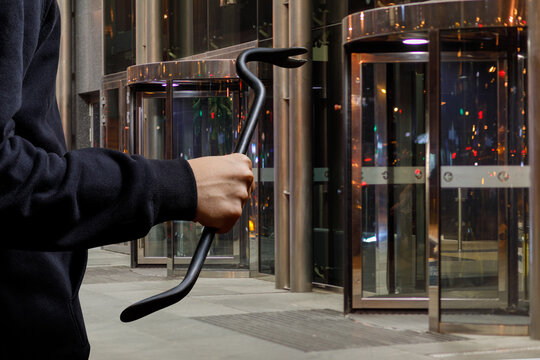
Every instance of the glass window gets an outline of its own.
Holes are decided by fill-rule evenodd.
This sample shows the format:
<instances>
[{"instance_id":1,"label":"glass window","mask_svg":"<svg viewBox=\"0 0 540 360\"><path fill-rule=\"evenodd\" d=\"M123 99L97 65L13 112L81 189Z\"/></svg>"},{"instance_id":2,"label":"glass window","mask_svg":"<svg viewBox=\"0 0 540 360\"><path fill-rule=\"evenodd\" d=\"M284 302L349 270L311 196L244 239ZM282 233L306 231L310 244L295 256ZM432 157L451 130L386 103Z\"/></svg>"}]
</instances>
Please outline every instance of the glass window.
<instances>
[{"instance_id":1,"label":"glass window","mask_svg":"<svg viewBox=\"0 0 540 360\"><path fill-rule=\"evenodd\" d=\"M163 37L166 50L163 58L166 60L173 60L205 52L208 48L208 24L207 1L195 1L191 0L179 1L172 1L164 0L163 3Z\"/></svg>"},{"instance_id":2,"label":"glass window","mask_svg":"<svg viewBox=\"0 0 540 360\"><path fill-rule=\"evenodd\" d=\"M362 121L361 141L362 145L361 159L353 155L353 164L361 164L361 179L353 179L361 191L362 211L361 215L362 285L363 297L421 297L426 295L425 262L425 180L423 173L425 162L425 112L426 64L421 62L383 63L384 58L374 63L364 62L359 65L361 72L357 82L361 87ZM353 138L361 134L355 133Z\"/></svg>"},{"instance_id":3,"label":"glass window","mask_svg":"<svg viewBox=\"0 0 540 360\"><path fill-rule=\"evenodd\" d=\"M118 150L120 149L120 122L119 99L119 88L105 90L105 122L103 132L102 146L109 149Z\"/></svg>"},{"instance_id":4,"label":"glass window","mask_svg":"<svg viewBox=\"0 0 540 360\"><path fill-rule=\"evenodd\" d=\"M257 1L249 0L213 0L208 3L209 51L250 41L257 39Z\"/></svg>"},{"instance_id":5,"label":"glass window","mask_svg":"<svg viewBox=\"0 0 540 360\"><path fill-rule=\"evenodd\" d=\"M356 12L369 9L374 7L376 0L351 0L347 1L341 0L342 1L328 0L315 0L313 3L313 28L315 29L330 25L340 25L343 18L348 15Z\"/></svg>"},{"instance_id":6,"label":"glass window","mask_svg":"<svg viewBox=\"0 0 540 360\"><path fill-rule=\"evenodd\" d=\"M187 159L196 158L204 156L223 155L231 152L233 148L233 139L234 135L233 124L233 96L228 97L224 94L211 94L207 96L185 97L175 98L173 103L174 135L173 144L175 157L183 157ZM192 257L202 232L202 226L190 222L174 221L174 232L177 243L177 256L184 257ZM216 235L209 256L233 255L233 232L226 234Z\"/></svg>"},{"instance_id":7,"label":"glass window","mask_svg":"<svg viewBox=\"0 0 540 360\"><path fill-rule=\"evenodd\" d=\"M231 153L237 140L244 116L245 100L239 90L239 84L226 80L215 80L211 84L197 83L173 82L174 96L172 103L172 121L168 121L166 93L159 91L137 93L137 99L140 129L139 138L141 142L139 146L141 154L148 158L157 159L180 158L190 159L205 156L223 155ZM140 243L139 263L152 263L152 258L165 258L167 254L167 241L174 241L175 257L179 259L177 264L184 265L192 257L200 238L203 228L200 224L189 221L171 221L153 227L149 233ZM246 213L230 233L216 235L208 256L209 266L216 265L234 268L244 268L248 266L249 246L246 229L247 215ZM169 140L173 142L169 148Z\"/></svg>"},{"instance_id":8,"label":"glass window","mask_svg":"<svg viewBox=\"0 0 540 360\"><path fill-rule=\"evenodd\" d=\"M135 64L135 9L134 0L104 0L104 26L105 74L109 74L124 71L130 66Z\"/></svg>"},{"instance_id":9,"label":"glass window","mask_svg":"<svg viewBox=\"0 0 540 360\"><path fill-rule=\"evenodd\" d=\"M376 6L379 7L389 6L406 4L413 3L423 2L429 0L376 0Z\"/></svg>"},{"instance_id":10,"label":"glass window","mask_svg":"<svg viewBox=\"0 0 540 360\"><path fill-rule=\"evenodd\" d=\"M259 269L260 273L275 274L275 242L274 219L274 165L273 124L272 109L273 105L271 93L267 98L259 125L259 147L255 154L254 167L258 168L257 191L259 210L259 219L258 223L259 229Z\"/></svg>"},{"instance_id":11,"label":"glass window","mask_svg":"<svg viewBox=\"0 0 540 360\"><path fill-rule=\"evenodd\" d=\"M248 0L212 0L198 1L190 0L178 1L162 0L163 14L163 36L165 47L164 60L170 60L182 58L254 40L266 40L272 38L272 2L263 0L258 1Z\"/></svg>"},{"instance_id":12,"label":"glass window","mask_svg":"<svg viewBox=\"0 0 540 360\"><path fill-rule=\"evenodd\" d=\"M173 102L173 157L181 157L189 159L205 156L225 155L232 152L241 127L243 106L243 100L236 88L223 81L215 84L215 90L191 92L177 91ZM216 235L208 256L223 259L230 258L231 266L248 267L247 257L249 244L246 240L241 220L229 233ZM187 221L174 221L173 232L176 243L176 257L192 257L202 232L202 226Z\"/></svg>"},{"instance_id":13,"label":"glass window","mask_svg":"<svg viewBox=\"0 0 540 360\"><path fill-rule=\"evenodd\" d=\"M91 108L91 112L90 110L91 115L92 127L92 147L100 147L100 135L101 131L100 130L101 122L100 105L99 101L97 101L90 104L89 105Z\"/></svg>"},{"instance_id":14,"label":"glass window","mask_svg":"<svg viewBox=\"0 0 540 360\"><path fill-rule=\"evenodd\" d=\"M342 92L342 78L340 67L332 65L341 63L341 35L339 26L332 26L313 31L313 78L312 95L314 131L313 136L313 162L314 172L313 195L314 282L343 286L343 217L341 190L344 184L342 165L344 160L342 131L338 124L342 124L340 108Z\"/></svg>"},{"instance_id":15,"label":"glass window","mask_svg":"<svg viewBox=\"0 0 540 360\"><path fill-rule=\"evenodd\" d=\"M262 0L258 0L258 40L268 39L273 37L272 16L273 16L272 1Z\"/></svg>"},{"instance_id":16,"label":"glass window","mask_svg":"<svg viewBox=\"0 0 540 360\"><path fill-rule=\"evenodd\" d=\"M441 321L447 323L503 324L528 324L528 178L524 172L528 164L527 142L526 73L526 33L517 29L491 29L487 31L441 31L441 153L440 230Z\"/></svg>"},{"instance_id":17,"label":"glass window","mask_svg":"<svg viewBox=\"0 0 540 360\"><path fill-rule=\"evenodd\" d=\"M251 241L257 243L258 251L250 255L253 264L258 263L258 272L273 275L275 271L275 239L274 216L274 148L273 125L273 99L271 82L272 76L272 65L260 63L258 76L266 84L267 96L258 123L256 133L252 140L248 154L253 163L255 188L247 206L249 215L249 232Z\"/></svg>"},{"instance_id":18,"label":"glass window","mask_svg":"<svg viewBox=\"0 0 540 360\"><path fill-rule=\"evenodd\" d=\"M166 123L165 106L165 99L162 97L144 97L142 105L143 110L142 129L142 143L143 155L148 158L155 159L166 159L165 144L165 127ZM169 223L162 223L153 227L145 238L144 245L144 257L163 257L166 255L167 245L168 229Z\"/></svg>"}]
</instances>

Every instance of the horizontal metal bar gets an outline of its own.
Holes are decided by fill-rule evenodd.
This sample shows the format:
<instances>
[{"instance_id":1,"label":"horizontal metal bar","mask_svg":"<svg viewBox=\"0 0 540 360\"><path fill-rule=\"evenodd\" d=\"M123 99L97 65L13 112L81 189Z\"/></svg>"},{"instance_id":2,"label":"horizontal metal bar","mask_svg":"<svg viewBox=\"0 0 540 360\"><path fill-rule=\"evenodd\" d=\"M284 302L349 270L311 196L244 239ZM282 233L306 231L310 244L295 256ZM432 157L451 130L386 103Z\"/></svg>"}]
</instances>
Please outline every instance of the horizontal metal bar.
<instances>
[{"instance_id":1,"label":"horizontal metal bar","mask_svg":"<svg viewBox=\"0 0 540 360\"><path fill-rule=\"evenodd\" d=\"M250 275L250 271L246 269L246 270L242 269L236 270L227 270L215 269L217 270L209 269L203 269L200 273L200 278L247 278L251 277ZM173 276L185 276L188 268L177 268L175 267L173 271Z\"/></svg>"},{"instance_id":2,"label":"horizontal metal bar","mask_svg":"<svg viewBox=\"0 0 540 360\"><path fill-rule=\"evenodd\" d=\"M362 167L362 185L377 185L400 184L424 184L426 179L425 176L425 168L422 166L417 167L405 166L400 167Z\"/></svg>"},{"instance_id":3,"label":"horizontal metal bar","mask_svg":"<svg viewBox=\"0 0 540 360\"><path fill-rule=\"evenodd\" d=\"M530 187L530 166L501 166L494 165L492 166L441 166L441 178L440 182L441 188L526 188Z\"/></svg>"},{"instance_id":4,"label":"horizontal metal bar","mask_svg":"<svg viewBox=\"0 0 540 360\"><path fill-rule=\"evenodd\" d=\"M211 256L207 257L205 264L215 265L224 264L224 265L237 264L239 263L239 258L237 254L233 256ZM161 257L154 256L150 257L149 256L145 257L139 258L139 264L165 264L167 259L165 256ZM192 258L190 257L179 257L175 256L175 263L178 264L185 264L183 265L189 264Z\"/></svg>"},{"instance_id":5,"label":"horizontal metal bar","mask_svg":"<svg viewBox=\"0 0 540 360\"><path fill-rule=\"evenodd\" d=\"M316 182L328 182L329 177L328 168L314 168L313 171L313 181Z\"/></svg>"},{"instance_id":6,"label":"horizontal metal bar","mask_svg":"<svg viewBox=\"0 0 540 360\"><path fill-rule=\"evenodd\" d=\"M409 63L428 62L428 52L417 52L390 53L361 53L357 54L357 59L359 63Z\"/></svg>"},{"instance_id":7,"label":"horizontal metal bar","mask_svg":"<svg viewBox=\"0 0 540 360\"><path fill-rule=\"evenodd\" d=\"M428 298L421 297L415 298L404 297L396 298L362 298L359 296L354 296L354 307L357 309L428 309Z\"/></svg>"},{"instance_id":8,"label":"horizontal metal bar","mask_svg":"<svg viewBox=\"0 0 540 360\"><path fill-rule=\"evenodd\" d=\"M254 168L253 173L256 181L267 182L273 182L275 178L274 168ZM328 182L329 178L328 168L313 168L313 182ZM260 174L260 180L259 177L259 172Z\"/></svg>"}]
</instances>

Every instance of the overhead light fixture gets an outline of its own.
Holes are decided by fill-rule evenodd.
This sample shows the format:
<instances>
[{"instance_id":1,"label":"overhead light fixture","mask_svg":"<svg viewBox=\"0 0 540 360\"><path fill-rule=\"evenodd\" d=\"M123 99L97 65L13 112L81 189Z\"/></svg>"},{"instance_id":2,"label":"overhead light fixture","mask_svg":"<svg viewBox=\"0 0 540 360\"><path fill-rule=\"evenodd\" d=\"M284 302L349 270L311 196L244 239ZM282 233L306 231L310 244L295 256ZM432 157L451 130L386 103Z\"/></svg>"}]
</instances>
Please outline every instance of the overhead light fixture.
<instances>
[{"instance_id":1,"label":"overhead light fixture","mask_svg":"<svg viewBox=\"0 0 540 360\"><path fill-rule=\"evenodd\" d=\"M222 7L230 5L235 5L237 4L237 0L220 0L220 7Z\"/></svg>"},{"instance_id":2,"label":"overhead light fixture","mask_svg":"<svg viewBox=\"0 0 540 360\"><path fill-rule=\"evenodd\" d=\"M418 38L408 38L410 39L405 39L403 40L403 44L408 45L424 45L429 43L430 42L426 39Z\"/></svg>"}]
</instances>

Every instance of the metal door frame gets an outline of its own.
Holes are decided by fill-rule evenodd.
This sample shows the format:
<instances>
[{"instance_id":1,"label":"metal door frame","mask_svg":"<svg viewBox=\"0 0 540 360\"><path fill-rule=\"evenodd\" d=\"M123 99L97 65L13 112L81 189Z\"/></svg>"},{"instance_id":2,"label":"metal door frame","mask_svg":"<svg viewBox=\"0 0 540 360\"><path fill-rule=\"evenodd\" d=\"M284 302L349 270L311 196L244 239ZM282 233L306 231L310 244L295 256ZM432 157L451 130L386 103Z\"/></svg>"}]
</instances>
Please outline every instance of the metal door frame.
<instances>
[{"instance_id":1,"label":"metal door frame","mask_svg":"<svg viewBox=\"0 0 540 360\"><path fill-rule=\"evenodd\" d=\"M357 163L352 165L354 159L362 159L362 109L361 104L362 100L361 63L381 64L398 63L423 63L428 64L428 52L404 52L402 53L351 53L351 72L350 83L355 85L350 85L351 97L351 137L353 142L351 152L351 163L352 179L362 179L362 165ZM353 250L352 254L352 307L356 309L428 309L428 297L391 297L363 298L362 277L362 241L355 240L351 237ZM361 184L352 183L351 202L355 202L351 209L361 206L357 212L351 214L352 231L351 236L361 236L362 201ZM384 114L386 109L380 109Z\"/></svg>"},{"instance_id":2,"label":"metal door frame","mask_svg":"<svg viewBox=\"0 0 540 360\"><path fill-rule=\"evenodd\" d=\"M136 154L143 155L144 149L144 136L145 128L143 116L144 112L144 99L161 99L165 100L165 108L169 108L170 98L174 99L200 97L208 98L213 97L226 97L230 95L229 88L225 89L203 90L188 90L174 91L170 95L168 90L157 91L145 90L134 91L135 100L133 109L135 129L134 130L135 145L134 149ZM170 261L171 255L175 253L174 249L168 249L166 256L160 257L144 256L144 244L145 238L141 238L136 241L136 245L137 263L147 265L165 264ZM240 255L234 255L230 256L207 256L206 264L211 266L222 265L237 265L240 261ZM165 154L165 159L172 159L172 153L172 116L166 115L166 125L167 131L166 135ZM191 261L191 257L186 257L174 256L174 265L188 265ZM172 237L172 222L167 222L167 234ZM184 83L184 85L188 83L196 86L196 82L189 81ZM232 86L236 86L236 83L231 83ZM172 113L172 111L166 110L167 113ZM225 277L233 277L231 274ZM222 270L223 274L228 271Z\"/></svg>"},{"instance_id":3,"label":"metal door frame","mask_svg":"<svg viewBox=\"0 0 540 360\"><path fill-rule=\"evenodd\" d=\"M351 87L351 138L355 141L357 135L361 140L362 118L362 109L359 105L362 100L361 66L355 66L364 63L425 63L428 77L431 68L438 73L437 88L440 88L440 77L439 61L449 62L478 61L495 61L498 68L507 68L505 53L499 52L472 52L459 54L446 52L437 56L437 64L430 63L430 52L404 52L402 53L351 53L351 72L350 83L358 85ZM426 106L430 116L426 120L426 130L433 129L437 131L430 131L429 141L426 147L426 154L431 151L432 156L436 156L435 169L427 170L430 166L428 156L426 156L425 172L426 200L426 244L426 275L435 266L439 267L439 261L430 265L428 259L439 259L431 253L428 246L429 232L435 226L439 229L439 214L440 201L438 193L441 187L439 158L440 154L439 107L440 101L430 100L438 105L434 111L430 111L429 98ZM426 297L392 297L364 298L362 286L362 250L361 241L351 239L354 250L352 254L352 307L359 309L380 308L399 309L427 309L430 297L429 292L430 284L428 275L426 278ZM498 255L499 298L493 301L501 302L505 297L505 292L508 288L507 260L508 255L506 243L500 243ZM499 81L497 88L498 115L498 124L507 126L507 95L505 90L504 81ZM351 213L352 230L351 234L361 237L361 216L363 209L358 212ZM353 183L351 201L362 204L362 197L361 192ZM362 179L362 166L356 163L351 170L352 179ZM352 145L351 160L362 158L362 147ZM438 96L438 90L428 84L429 97ZM429 200L429 195L436 192L438 198ZM504 139L499 139L499 143L505 143ZM437 205L429 208L429 203ZM386 109L379 109L384 113ZM508 241L503 239L499 242Z\"/></svg>"},{"instance_id":4,"label":"metal door frame","mask_svg":"<svg viewBox=\"0 0 540 360\"><path fill-rule=\"evenodd\" d=\"M168 91L164 89L163 91L143 91L133 91L133 97L135 98L132 109L134 129L134 153L137 154L142 155L144 150L144 128L145 130L143 115L144 117L144 100L150 98L164 99L166 103L165 107L167 108ZM144 256L144 243L146 240L146 236L135 241L135 253L137 265L162 265L167 263L167 256L159 257ZM167 234L169 237L171 233L171 226L168 221L166 224ZM166 120L166 126L167 130L170 129L170 118L167 113ZM165 149L166 154L165 158L169 160L170 156ZM167 148L167 143L164 147Z\"/></svg>"},{"instance_id":5,"label":"metal door frame","mask_svg":"<svg viewBox=\"0 0 540 360\"><path fill-rule=\"evenodd\" d=\"M129 105L128 116L132 123L130 135L131 146L130 153L140 153L140 131L133 128L140 128L138 121L140 105L142 101L141 92L156 92L158 97L166 97L166 110L167 118L166 127L170 128L172 124L173 103L172 99L182 96L181 93L188 93L195 88L197 92L200 84L204 84L202 92L210 89L209 84L216 81L234 86L240 81L236 73L235 60L231 58L210 59L206 58L200 59L195 57L190 59L140 64L129 67L126 72L128 90L127 97ZM231 277L266 276L268 275L259 273L259 250L258 241L251 241L248 236L249 253L246 254L249 268L237 269L231 266L222 269L218 266L225 265L222 261L211 259L207 261L212 269L203 269L202 272L212 277ZM147 258L145 262L151 259L151 264L162 264L166 261L167 275L182 275L186 270L182 267L175 267L175 264L187 263L187 259L172 256L175 252L175 246L174 241L169 241L166 258ZM132 241L131 246L131 266L136 267L140 262L138 256L138 241ZM241 111L245 112L249 98L247 92L247 87L240 85L239 90L245 94L241 100ZM172 131L169 131L166 140L166 151L172 158ZM257 72L257 66L254 62L249 65L252 72ZM181 88L183 91L174 91L174 88ZM221 89L232 87L228 85ZM220 264L211 264L216 261Z\"/></svg>"},{"instance_id":6,"label":"metal door frame","mask_svg":"<svg viewBox=\"0 0 540 360\"><path fill-rule=\"evenodd\" d=\"M447 166L441 166L440 149L441 133L440 129L441 117L440 111L441 97L441 63L451 61L496 61L498 69L502 68L508 74L508 60L505 52L473 52L463 55L459 58L441 52L441 31L435 29L428 32L429 42L429 68L428 90L430 95L429 106L429 150L427 158L432 158L431 162L427 161L428 175L428 198L427 217L429 250L428 267L430 276L428 283L429 305L429 330L439 332L456 332L489 335L528 335L528 325L498 324L449 323L441 320L442 301L441 290L441 256L440 209L441 205L440 190L444 187L442 170ZM476 303L480 300L485 303L495 304L508 301L508 239L498 239L498 297L491 299L459 300L463 304ZM498 78L497 91L497 124L508 128L508 95L506 88L505 81ZM504 160L499 157L496 165L487 165L492 169L496 169L511 172L510 165L504 164ZM506 132L499 133L497 141L506 148ZM529 169L517 169L519 173L527 174ZM498 201L498 213L501 214L501 202ZM493 187L499 188L510 188L503 185Z\"/></svg>"},{"instance_id":7,"label":"metal door frame","mask_svg":"<svg viewBox=\"0 0 540 360\"><path fill-rule=\"evenodd\" d=\"M93 137L97 132L99 135L99 147L104 147L106 138L108 131L107 122L107 116L109 104L107 96L107 92L113 90L118 90L118 113L119 117L118 124L118 148L113 150L122 151L126 149L132 150L129 138L122 129L129 128L128 132L133 130L130 124L129 114L127 110L129 107L129 89L126 84L126 71L103 76L100 92L100 116L99 129L95 129L94 120L90 125ZM131 242L121 242L123 243L112 244L103 246L104 249L126 254L130 254L133 250Z\"/></svg>"}]
</instances>

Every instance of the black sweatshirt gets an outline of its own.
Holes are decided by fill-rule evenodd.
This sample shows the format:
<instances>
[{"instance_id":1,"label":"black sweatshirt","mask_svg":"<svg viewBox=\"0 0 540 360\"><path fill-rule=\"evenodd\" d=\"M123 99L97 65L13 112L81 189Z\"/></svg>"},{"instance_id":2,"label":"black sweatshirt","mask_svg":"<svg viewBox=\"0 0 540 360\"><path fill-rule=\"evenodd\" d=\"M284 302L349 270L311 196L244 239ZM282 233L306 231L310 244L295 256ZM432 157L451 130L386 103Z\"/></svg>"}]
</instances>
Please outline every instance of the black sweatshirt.
<instances>
[{"instance_id":1,"label":"black sweatshirt","mask_svg":"<svg viewBox=\"0 0 540 360\"><path fill-rule=\"evenodd\" d=\"M87 359L89 348L77 294L84 272L88 248L136 239L145 235L153 225L168 220L190 220L194 218L197 204L196 184L189 164L183 159L166 161L146 159L104 149L86 149L67 152L55 96L55 83L58 60L60 32L59 10L55 0L0 0L0 225L0 328L0 359Z\"/></svg>"}]
</instances>

